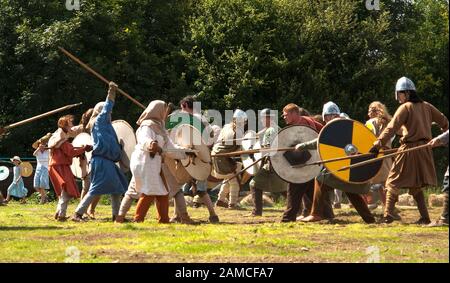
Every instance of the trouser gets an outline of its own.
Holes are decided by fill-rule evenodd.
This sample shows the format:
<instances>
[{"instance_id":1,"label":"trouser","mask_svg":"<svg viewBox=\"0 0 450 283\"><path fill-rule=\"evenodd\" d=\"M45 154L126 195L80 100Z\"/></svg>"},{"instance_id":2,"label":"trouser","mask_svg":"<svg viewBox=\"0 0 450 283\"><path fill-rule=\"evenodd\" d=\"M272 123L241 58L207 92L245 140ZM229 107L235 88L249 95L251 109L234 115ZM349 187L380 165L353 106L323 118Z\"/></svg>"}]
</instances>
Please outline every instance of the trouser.
<instances>
[{"instance_id":1,"label":"trouser","mask_svg":"<svg viewBox=\"0 0 450 283\"><path fill-rule=\"evenodd\" d=\"M87 210L89 206L92 202L98 195L91 194L93 193L89 191L87 193L77 207L75 212L80 215L83 215ZM113 217L117 216L119 214L119 210L121 202L120 197L122 196L119 194L112 194L111 197L112 213Z\"/></svg>"},{"instance_id":2,"label":"trouser","mask_svg":"<svg viewBox=\"0 0 450 283\"><path fill-rule=\"evenodd\" d=\"M342 191L337 189L334 189L334 192L335 196L333 204L341 204L342 202Z\"/></svg>"},{"instance_id":3,"label":"trouser","mask_svg":"<svg viewBox=\"0 0 450 283\"><path fill-rule=\"evenodd\" d=\"M86 177L82 178L82 186L81 199L84 199L84 196L88 193L90 186L90 175L89 173ZM91 214L92 213L94 212L97 205L101 198L101 195L96 195L92 200L89 206L88 210Z\"/></svg>"},{"instance_id":4,"label":"trouser","mask_svg":"<svg viewBox=\"0 0 450 283\"><path fill-rule=\"evenodd\" d=\"M427 222L430 220L424 194L422 188L409 188L408 194L412 195L417 204L417 207L419 211L421 218ZM398 200L399 193L401 188L393 188L388 186L387 188L386 200L386 204L384 213L384 217L391 216L391 218L394 214L395 204Z\"/></svg>"},{"instance_id":5,"label":"trouser","mask_svg":"<svg viewBox=\"0 0 450 283\"><path fill-rule=\"evenodd\" d=\"M305 217L309 215L311 211L312 205L312 201L307 194L305 194L302 199L302 210L301 215Z\"/></svg>"},{"instance_id":6,"label":"trouser","mask_svg":"<svg viewBox=\"0 0 450 283\"><path fill-rule=\"evenodd\" d=\"M64 217L66 216L68 204L69 202L73 197L69 195L66 191L62 190L61 196L59 196L56 212L57 213L59 217Z\"/></svg>"},{"instance_id":7,"label":"trouser","mask_svg":"<svg viewBox=\"0 0 450 283\"><path fill-rule=\"evenodd\" d=\"M169 210L169 195L157 196L152 195L150 196L146 195L142 195L139 200L136 209L135 217L134 218L136 222L143 222L151 204L155 201L158 215L157 218L159 223L169 223L169 218L168 214Z\"/></svg>"},{"instance_id":8,"label":"trouser","mask_svg":"<svg viewBox=\"0 0 450 283\"><path fill-rule=\"evenodd\" d=\"M232 178L232 179L222 185L218 196L218 200L225 202L228 195L229 195L229 202L227 202L231 205L237 204L239 196L239 194L240 186L237 178Z\"/></svg>"},{"instance_id":9,"label":"trouser","mask_svg":"<svg viewBox=\"0 0 450 283\"><path fill-rule=\"evenodd\" d=\"M257 215L261 216L262 215L263 205L263 191L253 186L250 186L251 193L254 206L252 213L253 215Z\"/></svg>"},{"instance_id":10,"label":"trouser","mask_svg":"<svg viewBox=\"0 0 450 283\"><path fill-rule=\"evenodd\" d=\"M364 221L367 223L372 223L376 222L374 217L370 211L364 199L360 194L350 193L347 192L345 193L350 202Z\"/></svg>"},{"instance_id":11,"label":"trouser","mask_svg":"<svg viewBox=\"0 0 450 283\"><path fill-rule=\"evenodd\" d=\"M333 200L335 196L334 189L325 184L321 183L315 179L314 182L314 192L311 210L310 215L316 216L327 219L331 219L335 217L332 209L332 205L330 195L332 192Z\"/></svg>"},{"instance_id":12,"label":"trouser","mask_svg":"<svg viewBox=\"0 0 450 283\"><path fill-rule=\"evenodd\" d=\"M304 195L307 194L312 200L314 191L314 180L301 184L297 184L289 183L287 193L287 207L282 217L283 222L295 221L298 213L300 209L300 204Z\"/></svg>"},{"instance_id":13,"label":"trouser","mask_svg":"<svg viewBox=\"0 0 450 283\"><path fill-rule=\"evenodd\" d=\"M314 195L313 204L312 208L311 215L318 216L325 218L331 218L328 216L334 216L331 208L331 204L329 198L328 191L333 190L333 189L325 184L318 182L320 181L315 180ZM364 221L367 223L374 223L375 219L366 204L363 197L359 194L345 192L346 195L350 202Z\"/></svg>"},{"instance_id":14,"label":"trouser","mask_svg":"<svg viewBox=\"0 0 450 283\"><path fill-rule=\"evenodd\" d=\"M173 196L175 208L174 215L175 213L175 217L179 217L188 214L186 202L184 197L184 193L180 190Z\"/></svg>"},{"instance_id":15,"label":"trouser","mask_svg":"<svg viewBox=\"0 0 450 283\"><path fill-rule=\"evenodd\" d=\"M120 206L119 210L118 215L123 216L125 216L128 212L130 209L132 205L133 199L132 197L126 194L125 195L122 200Z\"/></svg>"}]
</instances>

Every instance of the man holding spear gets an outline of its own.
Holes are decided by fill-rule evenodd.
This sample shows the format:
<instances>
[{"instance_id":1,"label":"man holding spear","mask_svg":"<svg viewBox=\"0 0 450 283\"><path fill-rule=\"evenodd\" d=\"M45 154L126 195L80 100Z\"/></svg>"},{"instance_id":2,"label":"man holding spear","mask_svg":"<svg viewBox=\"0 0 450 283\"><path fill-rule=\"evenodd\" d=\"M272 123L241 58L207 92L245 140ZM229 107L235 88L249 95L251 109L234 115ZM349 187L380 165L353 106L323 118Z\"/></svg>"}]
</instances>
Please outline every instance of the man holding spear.
<instances>
[{"instance_id":1,"label":"man holding spear","mask_svg":"<svg viewBox=\"0 0 450 283\"><path fill-rule=\"evenodd\" d=\"M437 181L432 151L431 146L425 146L432 139L431 126L433 122L437 123L443 131L447 130L449 126L448 119L437 109L429 103L424 101L417 95L414 83L406 77L402 77L397 81L395 91L395 99L401 104L397 110L394 116L385 129L378 138L370 151L376 153L384 145L401 129L402 133L400 140L399 152L404 151L409 152L396 155L395 159L388 176L386 183L387 194L383 222L390 223L394 221L394 210L396 202L401 189L409 189L409 194L413 196L417 204L421 218L414 224L430 224L430 220L422 188L426 186L436 186ZM417 150L411 150L416 147L422 147Z\"/></svg>"}]
</instances>

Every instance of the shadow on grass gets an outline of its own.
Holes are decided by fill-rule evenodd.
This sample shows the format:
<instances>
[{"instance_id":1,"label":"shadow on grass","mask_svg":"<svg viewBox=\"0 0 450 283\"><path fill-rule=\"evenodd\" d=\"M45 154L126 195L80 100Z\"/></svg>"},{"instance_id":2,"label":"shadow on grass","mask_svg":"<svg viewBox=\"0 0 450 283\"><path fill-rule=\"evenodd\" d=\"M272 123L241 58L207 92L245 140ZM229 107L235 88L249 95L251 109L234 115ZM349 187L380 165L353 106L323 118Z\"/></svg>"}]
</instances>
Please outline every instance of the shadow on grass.
<instances>
[{"instance_id":1,"label":"shadow on grass","mask_svg":"<svg viewBox=\"0 0 450 283\"><path fill-rule=\"evenodd\" d=\"M0 231L24 231L43 230L54 230L65 229L63 230L71 229L70 227L66 227L50 226L8 226L4 227L0 226Z\"/></svg>"}]
</instances>

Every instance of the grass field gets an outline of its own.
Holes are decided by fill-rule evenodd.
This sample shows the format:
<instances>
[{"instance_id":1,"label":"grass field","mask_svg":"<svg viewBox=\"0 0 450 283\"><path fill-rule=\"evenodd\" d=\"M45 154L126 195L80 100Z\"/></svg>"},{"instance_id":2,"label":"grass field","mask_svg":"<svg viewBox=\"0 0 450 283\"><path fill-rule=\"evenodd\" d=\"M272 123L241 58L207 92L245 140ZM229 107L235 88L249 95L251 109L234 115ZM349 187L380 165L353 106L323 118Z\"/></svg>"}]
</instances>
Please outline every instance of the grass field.
<instances>
[{"instance_id":1,"label":"grass field","mask_svg":"<svg viewBox=\"0 0 450 283\"><path fill-rule=\"evenodd\" d=\"M336 218L332 223L279 223L283 207L266 208L263 217L253 218L243 217L251 210L228 210L221 208L217 210L221 224L207 224L208 213L205 208L188 208L192 218L198 221L200 225L164 224L157 224L155 218L155 207L151 208L145 223L135 223L115 224L110 221L110 206L100 205L97 210L97 219L82 223L68 222L56 222L53 217L56 202L44 205L11 203L7 206L0 207L0 262L199 262L365 262L370 261L391 262L449 262L449 228L426 228L411 224L419 217L416 209L402 209L403 223L365 225L353 209L345 209L335 210ZM440 209L429 209L433 220L439 216ZM70 214L74 211L76 203L72 203L69 207ZM382 215L378 208L375 212L378 218ZM133 206L130 212L134 212Z\"/></svg>"}]
</instances>

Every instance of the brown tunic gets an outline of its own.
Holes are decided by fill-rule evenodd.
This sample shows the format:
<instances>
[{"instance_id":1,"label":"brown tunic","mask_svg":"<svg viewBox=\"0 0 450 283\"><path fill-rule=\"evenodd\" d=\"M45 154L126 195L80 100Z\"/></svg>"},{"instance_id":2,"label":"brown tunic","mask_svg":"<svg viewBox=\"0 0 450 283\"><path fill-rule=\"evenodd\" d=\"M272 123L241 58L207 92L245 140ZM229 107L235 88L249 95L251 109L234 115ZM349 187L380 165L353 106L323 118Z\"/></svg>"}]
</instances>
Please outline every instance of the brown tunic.
<instances>
[{"instance_id":1,"label":"brown tunic","mask_svg":"<svg viewBox=\"0 0 450 283\"><path fill-rule=\"evenodd\" d=\"M403 150L425 144L432 138L431 126L433 122L437 123L443 130L447 130L449 123L447 118L438 110L434 106L427 102L419 103L406 102L398 108L393 118L385 129L378 138L384 146L395 134L401 128L401 136L399 150ZM386 182L386 187L395 189L406 188L420 188L426 186L435 186L437 181L432 151L431 147L414 151L403 154L399 154L395 158Z\"/></svg>"}]
</instances>

